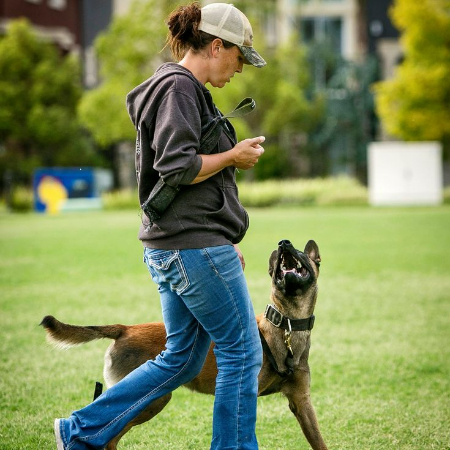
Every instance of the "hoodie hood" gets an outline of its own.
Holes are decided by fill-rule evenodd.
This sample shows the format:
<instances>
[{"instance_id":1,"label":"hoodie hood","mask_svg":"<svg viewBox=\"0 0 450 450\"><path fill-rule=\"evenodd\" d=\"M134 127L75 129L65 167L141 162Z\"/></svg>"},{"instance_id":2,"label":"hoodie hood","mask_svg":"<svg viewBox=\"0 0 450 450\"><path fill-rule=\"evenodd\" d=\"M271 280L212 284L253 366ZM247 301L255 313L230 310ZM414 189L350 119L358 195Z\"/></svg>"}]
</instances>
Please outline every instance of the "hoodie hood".
<instances>
[{"instance_id":1,"label":"hoodie hood","mask_svg":"<svg viewBox=\"0 0 450 450\"><path fill-rule=\"evenodd\" d=\"M212 102L211 95L207 88L197 80L189 70L176 63L169 62L162 65L157 69L154 75L129 92L126 98L126 102L128 113L132 122L137 130L141 122L145 121L148 126L158 108L160 102L165 93L165 89L161 89L161 82L170 76L175 75L181 75L190 78L203 92L205 96L210 97Z\"/></svg>"}]
</instances>

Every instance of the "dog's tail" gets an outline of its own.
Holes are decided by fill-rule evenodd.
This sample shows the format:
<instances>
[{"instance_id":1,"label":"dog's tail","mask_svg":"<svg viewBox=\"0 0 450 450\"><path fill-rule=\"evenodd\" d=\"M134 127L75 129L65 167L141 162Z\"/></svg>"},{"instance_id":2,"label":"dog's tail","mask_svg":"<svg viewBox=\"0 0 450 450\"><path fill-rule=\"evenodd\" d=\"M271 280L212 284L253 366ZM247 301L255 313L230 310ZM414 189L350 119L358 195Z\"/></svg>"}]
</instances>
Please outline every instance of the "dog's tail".
<instances>
[{"instance_id":1,"label":"dog's tail","mask_svg":"<svg viewBox=\"0 0 450 450\"><path fill-rule=\"evenodd\" d=\"M48 315L43 318L40 324L45 328L47 335L47 340L54 345L60 348L69 348L73 346L89 342L93 340L105 338L113 339L117 339L126 331L126 326L118 324L114 325L96 326L78 326L66 324L59 321L53 316Z\"/></svg>"}]
</instances>

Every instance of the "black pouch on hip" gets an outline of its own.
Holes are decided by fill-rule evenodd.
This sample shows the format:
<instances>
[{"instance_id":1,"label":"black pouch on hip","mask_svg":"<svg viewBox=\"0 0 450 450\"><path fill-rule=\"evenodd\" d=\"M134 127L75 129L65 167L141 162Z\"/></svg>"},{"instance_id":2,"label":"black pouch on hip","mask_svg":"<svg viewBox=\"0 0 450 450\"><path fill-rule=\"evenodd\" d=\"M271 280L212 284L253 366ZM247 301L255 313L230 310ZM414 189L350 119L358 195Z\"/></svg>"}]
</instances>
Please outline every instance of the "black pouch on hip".
<instances>
[{"instance_id":1,"label":"black pouch on hip","mask_svg":"<svg viewBox=\"0 0 450 450\"><path fill-rule=\"evenodd\" d=\"M244 98L231 113L221 116L215 118L201 130L200 149L203 154L209 154L218 143L222 131L226 131L226 127L224 127L225 119L235 117L241 117L254 110L256 104L252 98ZM140 207L152 223L159 219L169 206L174 199L180 188L167 185L161 177L152 190L147 200Z\"/></svg>"},{"instance_id":2,"label":"black pouch on hip","mask_svg":"<svg viewBox=\"0 0 450 450\"><path fill-rule=\"evenodd\" d=\"M175 197L179 190L179 187L173 187L165 183L161 177L152 190L150 194L148 199L140 207L149 219L151 223L159 219L169 206Z\"/></svg>"}]
</instances>

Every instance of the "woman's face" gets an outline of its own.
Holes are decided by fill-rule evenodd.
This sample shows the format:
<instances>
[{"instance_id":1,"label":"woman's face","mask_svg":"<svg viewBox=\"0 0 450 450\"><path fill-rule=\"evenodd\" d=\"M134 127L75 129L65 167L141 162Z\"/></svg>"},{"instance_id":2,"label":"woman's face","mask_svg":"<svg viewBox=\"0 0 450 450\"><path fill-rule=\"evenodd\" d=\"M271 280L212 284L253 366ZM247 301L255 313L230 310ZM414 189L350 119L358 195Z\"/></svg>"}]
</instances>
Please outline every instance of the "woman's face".
<instances>
[{"instance_id":1,"label":"woman's face","mask_svg":"<svg viewBox=\"0 0 450 450\"><path fill-rule=\"evenodd\" d=\"M244 60L245 60L243 55L237 46L234 46L228 49L222 46L218 48L214 48L216 57L217 56L211 72L209 82L214 87L224 87L227 82L229 82L236 72L241 73L243 69Z\"/></svg>"}]
</instances>

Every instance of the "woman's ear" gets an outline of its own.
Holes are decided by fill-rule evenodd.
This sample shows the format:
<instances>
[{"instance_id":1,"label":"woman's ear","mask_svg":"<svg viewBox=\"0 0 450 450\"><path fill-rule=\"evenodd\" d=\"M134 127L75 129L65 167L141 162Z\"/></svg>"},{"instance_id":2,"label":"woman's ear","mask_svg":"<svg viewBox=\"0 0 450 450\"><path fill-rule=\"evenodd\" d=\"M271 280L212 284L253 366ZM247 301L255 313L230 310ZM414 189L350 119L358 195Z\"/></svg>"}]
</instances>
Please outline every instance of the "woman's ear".
<instances>
[{"instance_id":1,"label":"woman's ear","mask_svg":"<svg viewBox=\"0 0 450 450\"><path fill-rule=\"evenodd\" d=\"M211 43L211 47L210 45L212 56L216 58L219 56L221 49L223 46L222 40L218 38L215 38Z\"/></svg>"}]
</instances>

